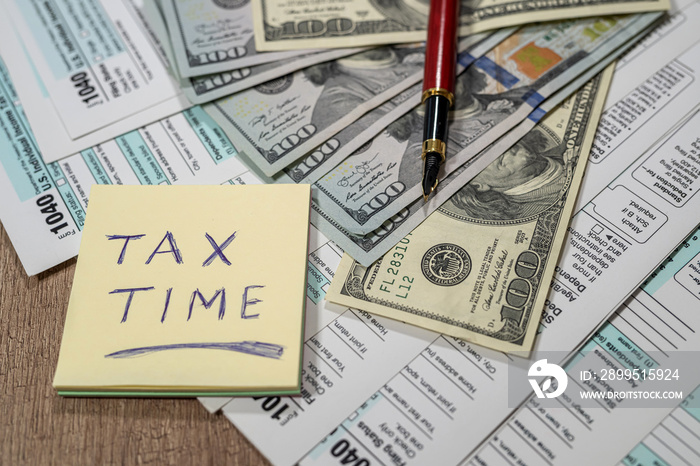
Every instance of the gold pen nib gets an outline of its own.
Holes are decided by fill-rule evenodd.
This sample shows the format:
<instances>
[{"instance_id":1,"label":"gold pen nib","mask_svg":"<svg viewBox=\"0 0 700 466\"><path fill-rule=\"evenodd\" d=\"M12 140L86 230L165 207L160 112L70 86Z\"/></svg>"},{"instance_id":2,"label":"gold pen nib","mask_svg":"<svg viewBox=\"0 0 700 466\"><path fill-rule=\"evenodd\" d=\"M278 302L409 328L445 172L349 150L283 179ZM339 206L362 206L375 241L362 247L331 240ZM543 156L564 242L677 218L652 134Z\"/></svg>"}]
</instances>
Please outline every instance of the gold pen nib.
<instances>
[{"instance_id":1,"label":"gold pen nib","mask_svg":"<svg viewBox=\"0 0 700 466\"><path fill-rule=\"evenodd\" d=\"M427 193L424 192L423 194L424 202L427 202L429 198L431 193L436 189L438 184L438 180L436 179L433 185Z\"/></svg>"},{"instance_id":2,"label":"gold pen nib","mask_svg":"<svg viewBox=\"0 0 700 466\"><path fill-rule=\"evenodd\" d=\"M438 182L438 174L441 161L440 157L434 153L427 153L424 157L422 186L423 198L426 203L431 193L436 189Z\"/></svg>"}]
</instances>

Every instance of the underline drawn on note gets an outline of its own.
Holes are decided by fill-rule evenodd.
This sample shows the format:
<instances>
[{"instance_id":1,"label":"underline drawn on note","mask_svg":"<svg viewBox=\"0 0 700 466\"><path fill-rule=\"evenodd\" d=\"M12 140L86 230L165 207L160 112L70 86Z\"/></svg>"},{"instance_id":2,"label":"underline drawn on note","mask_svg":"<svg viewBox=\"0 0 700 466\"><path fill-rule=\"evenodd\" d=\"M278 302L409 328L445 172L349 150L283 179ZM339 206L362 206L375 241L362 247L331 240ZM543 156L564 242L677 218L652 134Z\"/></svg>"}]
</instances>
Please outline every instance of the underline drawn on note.
<instances>
[{"instance_id":1,"label":"underline drawn on note","mask_svg":"<svg viewBox=\"0 0 700 466\"><path fill-rule=\"evenodd\" d=\"M162 345L135 348L122 350L105 355L105 358L116 358L121 359L138 357L162 351L181 349L213 349L224 350L277 359L281 358L284 351L284 347L276 344L253 341L243 341L241 342L201 343L186 343Z\"/></svg>"}]
</instances>

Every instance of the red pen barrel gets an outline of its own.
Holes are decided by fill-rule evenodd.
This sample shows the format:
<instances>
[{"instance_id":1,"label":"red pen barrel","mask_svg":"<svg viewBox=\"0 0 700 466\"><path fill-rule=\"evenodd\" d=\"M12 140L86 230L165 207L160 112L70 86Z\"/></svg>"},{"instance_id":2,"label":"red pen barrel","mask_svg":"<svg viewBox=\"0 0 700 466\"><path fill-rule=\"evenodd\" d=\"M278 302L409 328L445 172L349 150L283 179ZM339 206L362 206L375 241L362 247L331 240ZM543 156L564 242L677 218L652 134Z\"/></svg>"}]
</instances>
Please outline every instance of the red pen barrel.
<instances>
[{"instance_id":1,"label":"red pen barrel","mask_svg":"<svg viewBox=\"0 0 700 466\"><path fill-rule=\"evenodd\" d=\"M423 166L422 189L425 202L437 186L440 168L446 159L447 126L449 110L453 103L455 82L457 45L457 31L459 11L459 0L430 0L430 9L428 23L422 100L425 105L422 152Z\"/></svg>"},{"instance_id":2,"label":"red pen barrel","mask_svg":"<svg viewBox=\"0 0 700 466\"><path fill-rule=\"evenodd\" d=\"M423 101L428 96L425 91L438 92L442 90L449 92L451 102L454 89L456 69L458 15L459 15L459 0L430 0L430 8L427 33L428 33L424 70Z\"/></svg>"}]
</instances>

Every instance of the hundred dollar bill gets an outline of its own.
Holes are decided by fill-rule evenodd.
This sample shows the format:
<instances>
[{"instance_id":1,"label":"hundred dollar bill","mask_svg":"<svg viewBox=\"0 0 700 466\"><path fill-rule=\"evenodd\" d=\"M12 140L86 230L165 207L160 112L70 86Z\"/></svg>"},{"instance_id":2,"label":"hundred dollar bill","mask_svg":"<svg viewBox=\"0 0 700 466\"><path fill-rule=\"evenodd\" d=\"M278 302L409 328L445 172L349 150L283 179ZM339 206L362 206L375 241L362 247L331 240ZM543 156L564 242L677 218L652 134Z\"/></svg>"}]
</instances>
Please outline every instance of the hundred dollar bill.
<instances>
[{"instance_id":1,"label":"hundred dollar bill","mask_svg":"<svg viewBox=\"0 0 700 466\"><path fill-rule=\"evenodd\" d=\"M256 47L259 51L288 50L313 47L341 47L424 41L426 37L426 29L429 6L429 0L408 1L398 0L355 0L351 2L337 2L330 0L319 0L314 2L312 7L306 8L281 0L253 0L254 23ZM595 0L583 2L568 0L545 2L498 0L462 0L460 10L460 36L493 29L538 22L593 16L667 10L670 5L669 0L643 0L639 1Z\"/></svg>"},{"instance_id":2,"label":"hundred dollar bill","mask_svg":"<svg viewBox=\"0 0 700 466\"><path fill-rule=\"evenodd\" d=\"M242 151L238 154L257 176L268 183L312 183L322 176L372 138L384 128L414 107L420 100L421 84L416 84L383 104L367 113L312 150L271 178L260 170L255 163ZM458 66L461 70L515 32L515 28L507 28L491 33L475 34L460 41L459 50L466 49L458 57ZM214 115L219 112L211 106L204 106L205 110ZM335 52L349 49L330 49ZM320 52L312 56L320 55L326 52ZM184 91L189 96L187 86ZM225 125L226 128L231 129L231 125Z\"/></svg>"},{"instance_id":3,"label":"hundred dollar bill","mask_svg":"<svg viewBox=\"0 0 700 466\"><path fill-rule=\"evenodd\" d=\"M547 116L510 149L491 164L374 264L364 267L346 254L342 260L326 297L330 301L403 321L505 352L529 351L533 344L540 316L583 174L613 71L609 69L602 77L591 82Z\"/></svg>"},{"instance_id":4,"label":"hundred dollar bill","mask_svg":"<svg viewBox=\"0 0 700 466\"><path fill-rule=\"evenodd\" d=\"M181 87L189 101L194 104L203 104L246 89L312 65L358 53L365 48L331 49L277 61L273 63L267 63L224 72L186 78L182 77L177 69L173 67L174 59L174 52L168 39L167 29L163 16L162 3L159 1L154 3L146 2L142 11L151 26L151 29L162 49L161 55L177 78Z\"/></svg>"},{"instance_id":5,"label":"hundred dollar bill","mask_svg":"<svg viewBox=\"0 0 700 466\"><path fill-rule=\"evenodd\" d=\"M317 52L277 61L208 75L185 78L181 81L181 86L188 99L194 104L202 104L213 101L281 77L310 66L355 54L365 50L365 48L344 48Z\"/></svg>"},{"instance_id":6,"label":"hundred dollar bill","mask_svg":"<svg viewBox=\"0 0 700 466\"><path fill-rule=\"evenodd\" d=\"M328 217L312 200L311 220L313 224L357 261L364 265L369 265L377 260L400 240L419 225L433 212L473 178L477 174L503 154L517 141L529 131L548 113L635 45L635 39L594 65L562 89L547 99L522 122L477 156L444 178L441 182L440 188L427 203L421 199L415 201L385 222L376 230L369 234L363 235L354 234L346 230L332 218ZM657 26L653 25L640 32L638 39L644 36ZM312 189L312 197L316 194Z\"/></svg>"},{"instance_id":7,"label":"hundred dollar bill","mask_svg":"<svg viewBox=\"0 0 700 466\"><path fill-rule=\"evenodd\" d=\"M208 112L237 143L240 149L268 176L273 175L322 143L367 112L421 80L423 72L424 46L393 46L373 49L333 61L315 65L214 102Z\"/></svg>"},{"instance_id":8,"label":"hundred dollar bill","mask_svg":"<svg viewBox=\"0 0 700 466\"><path fill-rule=\"evenodd\" d=\"M357 150L393 122L419 104L422 90L422 84L416 84L366 114L299 159L291 165L283 169L282 173L274 177L276 183L313 183ZM515 32L516 28L506 28L489 34L485 33L475 34L460 42L460 47L469 47L459 54L457 69L458 74L477 59L486 53Z\"/></svg>"},{"instance_id":9,"label":"hundred dollar bill","mask_svg":"<svg viewBox=\"0 0 700 466\"><path fill-rule=\"evenodd\" d=\"M238 156L249 169L266 184L303 184L310 184L369 140L385 127L412 108L420 99L421 85L417 84L406 90L382 105L366 114L336 134L331 138L315 148L293 164L271 177L262 172L246 153L242 151L238 152ZM203 105L204 110L213 115L212 104Z\"/></svg>"},{"instance_id":10,"label":"hundred dollar bill","mask_svg":"<svg viewBox=\"0 0 700 466\"><path fill-rule=\"evenodd\" d=\"M271 62L309 53L309 50L298 50L282 52L257 52L254 43L252 23L252 8L249 0L163 0L161 4L181 76L187 77L212 74Z\"/></svg>"},{"instance_id":11,"label":"hundred dollar bill","mask_svg":"<svg viewBox=\"0 0 700 466\"><path fill-rule=\"evenodd\" d=\"M454 107L450 114L448 127L447 158L440 175L441 180L495 141L528 116L541 102L594 65L630 42L661 16L657 13L622 17L590 18L528 26L515 33L493 50L479 59L457 78ZM376 230L385 221L422 196L420 182L422 170L420 154L422 145L423 107L418 105L414 110L402 117L315 183L317 207L351 233L364 235ZM601 29L592 36L591 32L602 22L608 30Z\"/></svg>"}]
</instances>

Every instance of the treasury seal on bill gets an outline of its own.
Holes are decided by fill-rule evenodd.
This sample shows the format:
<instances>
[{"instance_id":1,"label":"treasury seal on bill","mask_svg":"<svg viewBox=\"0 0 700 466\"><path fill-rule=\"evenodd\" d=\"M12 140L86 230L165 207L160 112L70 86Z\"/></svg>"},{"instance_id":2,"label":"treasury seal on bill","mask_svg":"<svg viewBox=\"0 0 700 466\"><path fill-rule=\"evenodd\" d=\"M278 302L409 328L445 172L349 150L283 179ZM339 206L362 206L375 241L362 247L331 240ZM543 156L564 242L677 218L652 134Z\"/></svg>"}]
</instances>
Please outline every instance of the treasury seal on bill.
<instances>
[{"instance_id":1,"label":"treasury seal on bill","mask_svg":"<svg viewBox=\"0 0 700 466\"><path fill-rule=\"evenodd\" d=\"M455 244L442 243L431 247L423 256L421 263L421 269L423 274L428 281L436 285L443 286L452 286L461 283L469 274L471 270L471 259L466 250Z\"/></svg>"}]
</instances>

